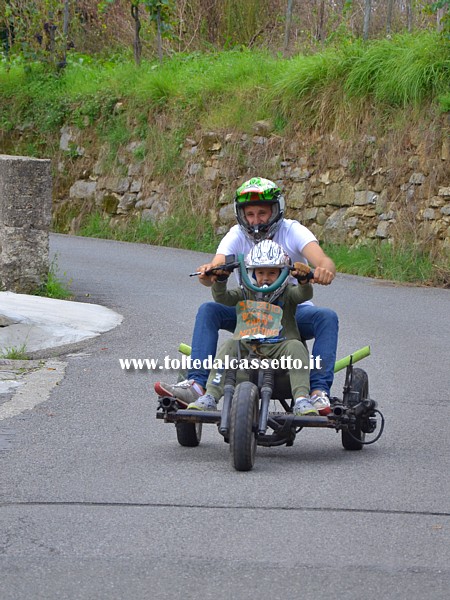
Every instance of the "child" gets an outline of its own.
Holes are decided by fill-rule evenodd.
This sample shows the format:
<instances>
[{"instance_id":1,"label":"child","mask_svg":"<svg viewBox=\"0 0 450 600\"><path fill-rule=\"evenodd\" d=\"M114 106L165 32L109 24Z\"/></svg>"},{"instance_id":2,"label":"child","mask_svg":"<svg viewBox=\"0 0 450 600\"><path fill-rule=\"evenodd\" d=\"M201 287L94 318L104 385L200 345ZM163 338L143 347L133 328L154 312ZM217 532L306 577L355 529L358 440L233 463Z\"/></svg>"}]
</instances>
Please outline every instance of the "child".
<instances>
[{"instance_id":1,"label":"child","mask_svg":"<svg viewBox=\"0 0 450 600\"><path fill-rule=\"evenodd\" d=\"M313 293L311 284L303 278L310 268L300 263L296 263L291 275L299 280L300 285L288 284L288 276L274 292L265 292L279 277L282 270L290 267L291 261L281 246L270 240L264 240L253 247L244 261L251 285L256 285L259 289L258 293L250 289L245 277L241 277L240 289L227 290L225 272L220 279L225 277L225 281L216 281L212 287L213 296L215 301L228 306L237 305L237 325L233 338L225 342L221 347L214 362L224 364L225 356L233 357L237 356L237 339L241 339L241 346L258 344L258 355L269 360L285 357L301 361L302 369L290 369L289 374L292 393L295 400L293 411L294 415L319 415L318 410L311 404L309 396L309 357L306 347L301 341L295 318L295 312L298 304L312 298ZM224 370L213 368L208 378L205 394L187 406L190 409L216 411L218 402L223 395L224 379Z\"/></svg>"}]
</instances>

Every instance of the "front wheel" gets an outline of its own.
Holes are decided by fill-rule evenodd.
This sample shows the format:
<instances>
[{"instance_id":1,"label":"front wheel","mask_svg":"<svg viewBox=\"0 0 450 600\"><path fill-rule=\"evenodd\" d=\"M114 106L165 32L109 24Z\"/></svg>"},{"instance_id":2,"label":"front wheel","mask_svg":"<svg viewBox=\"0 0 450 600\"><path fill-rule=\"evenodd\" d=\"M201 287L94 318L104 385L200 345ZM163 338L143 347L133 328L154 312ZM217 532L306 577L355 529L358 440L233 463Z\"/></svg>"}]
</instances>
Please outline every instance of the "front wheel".
<instances>
[{"instance_id":1,"label":"front wheel","mask_svg":"<svg viewBox=\"0 0 450 600\"><path fill-rule=\"evenodd\" d=\"M202 422L196 423L181 422L182 421L175 423L176 427L177 438L180 445L187 447L194 447L198 446L201 440L202 430Z\"/></svg>"},{"instance_id":2,"label":"front wheel","mask_svg":"<svg viewBox=\"0 0 450 600\"><path fill-rule=\"evenodd\" d=\"M357 418L354 428L349 431L342 430L342 444L345 449L353 451L362 449L365 441L365 433L361 427L361 419ZM357 368L353 368L351 391L359 393L359 397L355 396L357 398L350 403L354 405L368 398L369 396L369 386L367 373L363 369Z\"/></svg>"},{"instance_id":3,"label":"front wheel","mask_svg":"<svg viewBox=\"0 0 450 600\"><path fill-rule=\"evenodd\" d=\"M253 468L255 459L257 443L255 431L258 425L259 407L259 394L257 386L250 382L246 381L237 385L235 391L232 402L230 420L230 454L232 463L235 469L239 471L248 471Z\"/></svg>"}]
</instances>

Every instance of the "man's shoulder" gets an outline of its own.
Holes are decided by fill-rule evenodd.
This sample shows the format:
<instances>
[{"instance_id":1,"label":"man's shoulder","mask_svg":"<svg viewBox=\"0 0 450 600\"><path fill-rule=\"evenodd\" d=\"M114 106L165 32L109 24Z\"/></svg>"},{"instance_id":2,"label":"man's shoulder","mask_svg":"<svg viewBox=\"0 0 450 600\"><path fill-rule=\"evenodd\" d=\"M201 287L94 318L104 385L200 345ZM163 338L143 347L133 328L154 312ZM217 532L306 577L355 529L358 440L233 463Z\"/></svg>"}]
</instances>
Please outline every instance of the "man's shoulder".
<instances>
[{"instance_id":1,"label":"man's shoulder","mask_svg":"<svg viewBox=\"0 0 450 600\"><path fill-rule=\"evenodd\" d=\"M311 241L316 240L314 235L306 226L302 225L299 221L291 219L283 219L280 227L277 233L280 240L284 240L286 239L290 240L295 238L307 241Z\"/></svg>"},{"instance_id":2,"label":"man's shoulder","mask_svg":"<svg viewBox=\"0 0 450 600\"><path fill-rule=\"evenodd\" d=\"M240 225L233 225L229 230L224 236L220 242L237 239L243 238L245 237L242 232L239 226Z\"/></svg>"},{"instance_id":3,"label":"man's shoulder","mask_svg":"<svg viewBox=\"0 0 450 600\"><path fill-rule=\"evenodd\" d=\"M216 253L219 254L229 254L243 252L245 251L246 242L246 238L238 225L234 225L222 239L219 243Z\"/></svg>"},{"instance_id":4,"label":"man's shoulder","mask_svg":"<svg viewBox=\"0 0 450 600\"><path fill-rule=\"evenodd\" d=\"M293 228L301 227L305 227L297 220L284 218L282 221L280 229L289 230Z\"/></svg>"}]
</instances>

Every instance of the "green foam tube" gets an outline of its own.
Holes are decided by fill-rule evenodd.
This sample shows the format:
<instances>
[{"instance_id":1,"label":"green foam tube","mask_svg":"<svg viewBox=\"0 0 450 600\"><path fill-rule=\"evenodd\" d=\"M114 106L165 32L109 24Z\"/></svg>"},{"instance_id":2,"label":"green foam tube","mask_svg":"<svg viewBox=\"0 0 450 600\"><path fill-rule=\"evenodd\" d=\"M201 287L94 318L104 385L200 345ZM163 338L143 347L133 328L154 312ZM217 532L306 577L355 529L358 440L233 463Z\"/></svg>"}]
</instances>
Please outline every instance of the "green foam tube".
<instances>
[{"instance_id":1,"label":"green foam tube","mask_svg":"<svg viewBox=\"0 0 450 600\"><path fill-rule=\"evenodd\" d=\"M346 367L352 362L353 364L366 357L370 355L370 346L366 346L345 357L336 361L334 368L334 372L336 373Z\"/></svg>"},{"instance_id":2,"label":"green foam tube","mask_svg":"<svg viewBox=\"0 0 450 600\"><path fill-rule=\"evenodd\" d=\"M191 354L191 350L192 350L190 346L186 344L182 343L180 343L178 350L182 353L186 355L186 356L190 356Z\"/></svg>"}]
</instances>

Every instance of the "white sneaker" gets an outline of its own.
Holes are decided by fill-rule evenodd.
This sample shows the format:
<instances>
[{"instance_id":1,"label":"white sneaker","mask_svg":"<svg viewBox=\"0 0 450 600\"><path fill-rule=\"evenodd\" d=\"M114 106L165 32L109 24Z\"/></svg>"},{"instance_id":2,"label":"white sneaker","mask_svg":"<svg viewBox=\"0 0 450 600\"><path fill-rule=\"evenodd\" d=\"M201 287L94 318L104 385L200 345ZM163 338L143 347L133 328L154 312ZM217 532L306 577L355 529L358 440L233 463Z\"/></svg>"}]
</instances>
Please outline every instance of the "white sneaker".
<instances>
[{"instance_id":1,"label":"white sneaker","mask_svg":"<svg viewBox=\"0 0 450 600\"><path fill-rule=\"evenodd\" d=\"M192 409L204 411L217 411L217 403L214 397L210 394L204 394L196 400L188 405L187 409Z\"/></svg>"},{"instance_id":2,"label":"white sneaker","mask_svg":"<svg viewBox=\"0 0 450 600\"><path fill-rule=\"evenodd\" d=\"M162 382L156 382L154 385L154 389L159 396L169 396L174 397L186 406L195 401L204 394L203 388L193 380L186 380L173 384L169 384Z\"/></svg>"},{"instance_id":3,"label":"white sneaker","mask_svg":"<svg viewBox=\"0 0 450 600\"><path fill-rule=\"evenodd\" d=\"M318 410L311 404L309 398L305 397L300 397L296 399L293 409L293 414L296 416L318 416L319 414Z\"/></svg>"},{"instance_id":4,"label":"white sneaker","mask_svg":"<svg viewBox=\"0 0 450 600\"><path fill-rule=\"evenodd\" d=\"M331 404L327 393L323 391L317 390L312 394L310 398L310 402L319 413L321 415L325 416L331 413Z\"/></svg>"}]
</instances>

